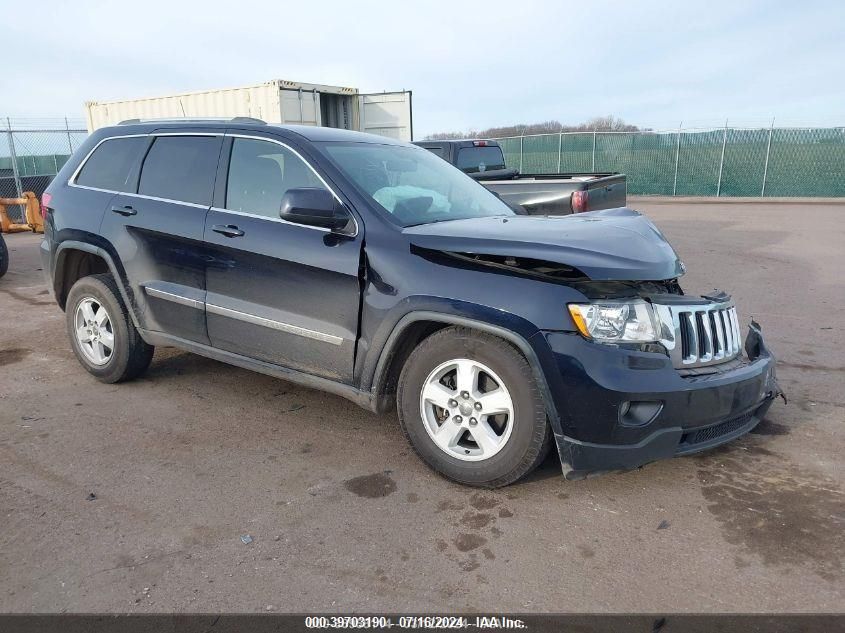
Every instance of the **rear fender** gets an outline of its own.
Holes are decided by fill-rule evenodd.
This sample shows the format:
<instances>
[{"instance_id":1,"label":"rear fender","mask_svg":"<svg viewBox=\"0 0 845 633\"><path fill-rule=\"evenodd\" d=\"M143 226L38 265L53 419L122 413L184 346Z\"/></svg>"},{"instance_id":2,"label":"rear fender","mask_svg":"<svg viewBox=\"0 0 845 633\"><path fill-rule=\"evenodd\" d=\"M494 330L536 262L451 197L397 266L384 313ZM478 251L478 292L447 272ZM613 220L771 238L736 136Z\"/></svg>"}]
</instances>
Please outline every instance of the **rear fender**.
<instances>
[{"instance_id":1,"label":"rear fender","mask_svg":"<svg viewBox=\"0 0 845 633\"><path fill-rule=\"evenodd\" d=\"M75 250L93 254L103 259L106 263L117 284L122 299L127 308L133 323L137 329L141 327L137 316L137 307L132 294L127 287L125 276L107 251L100 247L90 243L74 240L65 240L59 244L56 251L54 268L52 277L54 293L57 299L60 295L60 288L64 275L64 266L69 252Z\"/></svg>"}]
</instances>

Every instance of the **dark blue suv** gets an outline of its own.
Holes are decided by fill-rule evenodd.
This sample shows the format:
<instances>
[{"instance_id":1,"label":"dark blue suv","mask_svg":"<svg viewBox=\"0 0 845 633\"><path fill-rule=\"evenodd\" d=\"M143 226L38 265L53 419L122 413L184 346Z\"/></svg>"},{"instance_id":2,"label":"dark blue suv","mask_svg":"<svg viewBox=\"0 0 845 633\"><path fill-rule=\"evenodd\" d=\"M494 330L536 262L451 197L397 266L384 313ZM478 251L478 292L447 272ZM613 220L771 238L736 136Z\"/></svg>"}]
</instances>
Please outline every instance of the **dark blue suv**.
<instances>
[{"instance_id":1,"label":"dark blue suv","mask_svg":"<svg viewBox=\"0 0 845 633\"><path fill-rule=\"evenodd\" d=\"M44 268L58 304L66 313L70 344L83 367L103 382L115 383L139 376L151 362L154 346L173 346L342 396L375 412L397 408L402 429L419 456L438 472L465 484L493 487L511 483L532 470L555 444L567 477L632 468L654 460L706 449L749 432L779 393L772 358L753 322L744 340L733 302L724 292L702 297L684 295L677 281L685 268L658 229L642 215L625 208L560 217L518 216L494 194L425 149L375 136L324 128L271 126L252 119L129 122L95 132L61 170L45 194Z\"/></svg>"}]
</instances>

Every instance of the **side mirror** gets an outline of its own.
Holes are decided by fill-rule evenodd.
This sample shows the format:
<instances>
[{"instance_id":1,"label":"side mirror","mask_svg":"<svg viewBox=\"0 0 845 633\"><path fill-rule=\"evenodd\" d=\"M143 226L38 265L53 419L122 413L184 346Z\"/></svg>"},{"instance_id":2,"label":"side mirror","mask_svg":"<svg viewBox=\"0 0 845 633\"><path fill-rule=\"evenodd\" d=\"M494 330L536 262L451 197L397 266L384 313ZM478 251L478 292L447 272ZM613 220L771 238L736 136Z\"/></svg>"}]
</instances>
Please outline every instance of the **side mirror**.
<instances>
[{"instance_id":1,"label":"side mirror","mask_svg":"<svg viewBox=\"0 0 845 633\"><path fill-rule=\"evenodd\" d=\"M280 218L288 222L328 229L333 231L341 229L349 223L350 215L328 190L320 188L303 188L290 188L282 198L279 214Z\"/></svg>"}]
</instances>

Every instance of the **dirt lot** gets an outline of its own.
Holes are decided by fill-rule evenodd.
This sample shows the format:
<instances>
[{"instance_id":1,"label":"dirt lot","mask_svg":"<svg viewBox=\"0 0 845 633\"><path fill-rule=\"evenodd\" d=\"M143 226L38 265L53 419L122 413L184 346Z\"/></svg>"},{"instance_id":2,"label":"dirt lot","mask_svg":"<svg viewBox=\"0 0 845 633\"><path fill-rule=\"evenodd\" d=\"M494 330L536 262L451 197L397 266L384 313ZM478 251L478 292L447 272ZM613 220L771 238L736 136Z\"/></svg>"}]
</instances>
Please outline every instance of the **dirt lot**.
<instances>
[{"instance_id":1,"label":"dirt lot","mask_svg":"<svg viewBox=\"0 0 845 633\"><path fill-rule=\"evenodd\" d=\"M375 417L346 401L175 350L159 349L146 377L126 385L101 385L80 368L66 341L63 314L47 297L37 253L38 236L8 235L12 263L0 291L0 611L336 611L345 610L674 611L838 611L843 605L845 510L842 457L845 446L845 254L843 205L675 205L640 203L674 243L688 267L685 289L705 291L717 285L733 292L743 317L758 319L779 359L778 372L790 404L776 403L756 433L711 453L651 465L637 471L578 482L564 482L553 458L531 479L496 492L476 492L434 476L406 447L394 415Z\"/></svg>"}]
</instances>

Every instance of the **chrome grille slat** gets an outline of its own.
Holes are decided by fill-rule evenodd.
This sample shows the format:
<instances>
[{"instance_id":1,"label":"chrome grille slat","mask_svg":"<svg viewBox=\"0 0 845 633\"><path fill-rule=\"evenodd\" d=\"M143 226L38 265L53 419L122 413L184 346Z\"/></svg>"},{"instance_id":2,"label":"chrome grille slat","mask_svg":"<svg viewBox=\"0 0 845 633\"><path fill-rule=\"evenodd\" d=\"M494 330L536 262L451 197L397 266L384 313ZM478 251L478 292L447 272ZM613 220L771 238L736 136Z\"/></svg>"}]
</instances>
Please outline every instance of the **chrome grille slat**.
<instances>
[{"instance_id":1,"label":"chrome grille slat","mask_svg":"<svg viewBox=\"0 0 845 633\"><path fill-rule=\"evenodd\" d=\"M661 323L662 342L669 352L674 366L680 369L693 368L717 364L731 360L740 353L741 341L739 324L735 308L729 300L721 303L679 305L655 303L655 311Z\"/></svg>"},{"instance_id":2,"label":"chrome grille slat","mask_svg":"<svg viewBox=\"0 0 845 633\"><path fill-rule=\"evenodd\" d=\"M736 351L734 343L734 327L730 309L728 310L725 315L724 323L726 331L726 345L728 349L728 355L733 355Z\"/></svg>"},{"instance_id":3,"label":"chrome grille slat","mask_svg":"<svg viewBox=\"0 0 845 633\"><path fill-rule=\"evenodd\" d=\"M724 357L727 352L725 342L725 338L723 322L723 310L715 310L710 313L712 316L712 323L716 331L716 340L718 344L718 348L714 357L716 359L720 359Z\"/></svg>"},{"instance_id":4,"label":"chrome grille slat","mask_svg":"<svg viewBox=\"0 0 845 633\"><path fill-rule=\"evenodd\" d=\"M734 339L735 351L739 352L741 348L741 334L735 307L730 310L732 322L734 327Z\"/></svg>"},{"instance_id":5,"label":"chrome grille slat","mask_svg":"<svg viewBox=\"0 0 845 633\"><path fill-rule=\"evenodd\" d=\"M733 319L731 319L731 312L729 309L725 314L725 343L728 347L732 356L739 351L734 344L734 328Z\"/></svg>"},{"instance_id":6,"label":"chrome grille slat","mask_svg":"<svg viewBox=\"0 0 845 633\"><path fill-rule=\"evenodd\" d=\"M724 356L730 356L732 349L729 338L729 330L727 325L728 319L728 312L724 309L719 311L720 332L723 339L724 352L723 353Z\"/></svg>"},{"instance_id":7,"label":"chrome grille slat","mask_svg":"<svg viewBox=\"0 0 845 633\"><path fill-rule=\"evenodd\" d=\"M687 358L689 363L693 363L697 361L699 353L699 339L697 329L696 319L694 317L694 313L685 313L687 321L687 330L689 337L689 348L690 352Z\"/></svg>"},{"instance_id":8,"label":"chrome grille slat","mask_svg":"<svg viewBox=\"0 0 845 633\"><path fill-rule=\"evenodd\" d=\"M702 353L699 360L703 363L711 361L714 357L713 340L713 334L711 328L709 311L698 311L696 320L699 328L702 333L702 338L703 342L702 349Z\"/></svg>"}]
</instances>

